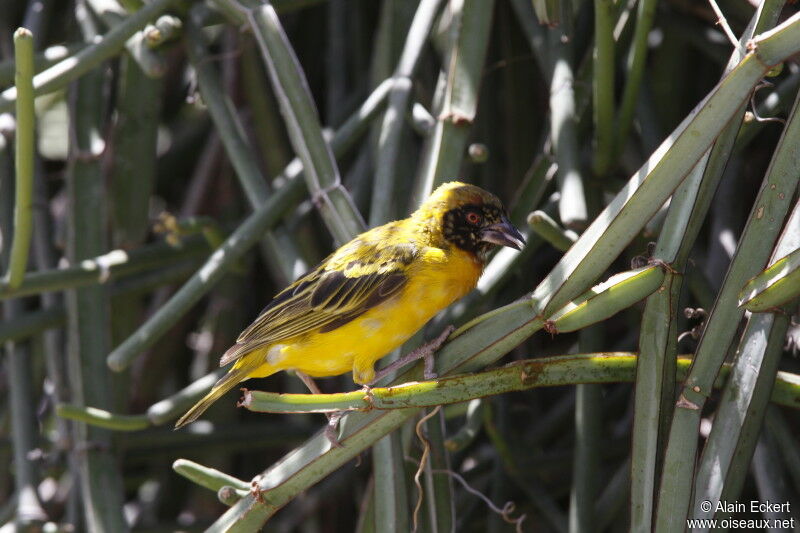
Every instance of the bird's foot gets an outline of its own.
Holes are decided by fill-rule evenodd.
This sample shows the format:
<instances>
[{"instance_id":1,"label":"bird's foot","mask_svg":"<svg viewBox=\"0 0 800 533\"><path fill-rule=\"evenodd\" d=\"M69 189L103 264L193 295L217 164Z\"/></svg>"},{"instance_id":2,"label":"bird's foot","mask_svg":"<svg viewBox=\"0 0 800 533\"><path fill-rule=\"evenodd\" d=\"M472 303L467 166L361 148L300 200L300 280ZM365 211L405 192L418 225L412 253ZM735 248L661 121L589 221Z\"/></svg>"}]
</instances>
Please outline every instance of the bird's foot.
<instances>
[{"instance_id":1,"label":"bird's foot","mask_svg":"<svg viewBox=\"0 0 800 533\"><path fill-rule=\"evenodd\" d=\"M338 435L338 424L344 414L344 411L337 411L326 415L328 418L328 422L325 429L325 436L334 448L341 448L344 446L339 442Z\"/></svg>"},{"instance_id":2,"label":"bird's foot","mask_svg":"<svg viewBox=\"0 0 800 533\"><path fill-rule=\"evenodd\" d=\"M338 441L338 423L344 414L343 410L331 413L325 413L328 420L324 433L326 437L334 448L340 448L344 446ZM307 387L312 394L321 394L321 391L312 378L303 372L297 371L295 373Z\"/></svg>"},{"instance_id":3,"label":"bird's foot","mask_svg":"<svg viewBox=\"0 0 800 533\"><path fill-rule=\"evenodd\" d=\"M419 347L412 352L418 358L422 358L424 362L424 366L423 373L424 379L429 380L436 379L437 375L434 371L434 360L433 356L440 348L456 328L452 325L448 325L439 336L427 343Z\"/></svg>"},{"instance_id":4,"label":"bird's foot","mask_svg":"<svg viewBox=\"0 0 800 533\"><path fill-rule=\"evenodd\" d=\"M308 375L296 369L295 373L299 379L303 382L312 394L321 394L321 391L312 378Z\"/></svg>"},{"instance_id":5,"label":"bird's foot","mask_svg":"<svg viewBox=\"0 0 800 533\"><path fill-rule=\"evenodd\" d=\"M412 362L422 359L424 360L424 366L423 375L425 380L435 379L437 376L434 370L434 361L433 356L456 328L450 324L442 332L439 336L409 353L382 369L376 372L374 378L366 385L371 387L388 374Z\"/></svg>"}]
</instances>

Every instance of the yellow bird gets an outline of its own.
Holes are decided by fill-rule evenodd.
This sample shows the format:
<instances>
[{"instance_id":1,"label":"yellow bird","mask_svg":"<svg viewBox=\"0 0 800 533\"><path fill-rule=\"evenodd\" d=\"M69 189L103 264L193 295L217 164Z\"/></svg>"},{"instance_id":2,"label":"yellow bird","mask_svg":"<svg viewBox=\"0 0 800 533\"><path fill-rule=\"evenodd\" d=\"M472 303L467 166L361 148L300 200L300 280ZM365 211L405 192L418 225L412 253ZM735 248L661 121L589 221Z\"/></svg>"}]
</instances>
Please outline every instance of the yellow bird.
<instances>
[{"instance_id":1,"label":"yellow bird","mask_svg":"<svg viewBox=\"0 0 800 533\"><path fill-rule=\"evenodd\" d=\"M375 379L374 365L382 357L403 343L438 312L466 294L475 287L494 244L521 249L525 239L511 223L499 199L481 188L458 182L442 184L409 218L388 223L359 235L326 258L322 263L278 294L220 359L220 366L236 362L206 396L191 408L176 424L178 428L193 421L221 396L242 381L254 377L265 377L282 370L294 370L312 377L335 376L352 370L354 383L367 385Z\"/></svg>"}]
</instances>

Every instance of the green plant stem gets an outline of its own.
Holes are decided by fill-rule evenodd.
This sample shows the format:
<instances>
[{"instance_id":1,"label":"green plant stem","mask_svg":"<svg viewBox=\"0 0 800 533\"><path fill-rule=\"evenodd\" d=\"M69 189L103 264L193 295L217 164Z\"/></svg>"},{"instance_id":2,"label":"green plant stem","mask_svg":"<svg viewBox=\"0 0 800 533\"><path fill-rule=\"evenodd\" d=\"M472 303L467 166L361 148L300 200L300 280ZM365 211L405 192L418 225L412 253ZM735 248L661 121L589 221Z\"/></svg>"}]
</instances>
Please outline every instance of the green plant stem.
<instances>
[{"instance_id":1,"label":"green plant stem","mask_svg":"<svg viewBox=\"0 0 800 533\"><path fill-rule=\"evenodd\" d=\"M173 470L182 476L199 485L215 492L220 490L223 486L231 486L238 490L249 491L251 486L246 482L212 468L207 467L186 459L177 459L172 466Z\"/></svg>"},{"instance_id":2,"label":"green plant stem","mask_svg":"<svg viewBox=\"0 0 800 533\"><path fill-rule=\"evenodd\" d=\"M452 17L446 61L446 67L440 75L438 85L441 89L441 100L436 101L433 114L436 118L436 125L426 141L415 188L415 198L419 201L427 197L436 186L460 174L461 163L465 154L469 134L477 112L479 89L484 68L494 8L494 0L485 0L476 2L451 3Z\"/></svg>"},{"instance_id":3,"label":"green plant stem","mask_svg":"<svg viewBox=\"0 0 800 533\"><path fill-rule=\"evenodd\" d=\"M376 533L375 520L374 492L373 488L374 480L370 478L359 506L359 511L358 520L356 524L355 533Z\"/></svg>"},{"instance_id":4,"label":"green plant stem","mask_svg":"<svg viewBox=\"0 0 800 533\"><path fill-rule=\"evenodd\" d=\"M332 150L322 133L318 115L305 78L295 54L281 25L274 8L271 4L248 3L246 7L232 0L216 0L217 4L227 6L227 12L236 16L240 22L248 22L258 42L261 54L268 68L273 87L286 123L290 140L304 168L304 176L311 195L332 235L338 244L343 244L365 229L365 223L355 207L349 194L342 185Z\"/></svg>"},{"instance_id":5,"label":"green plant stem","mask_svg":"<svg viewBox=\"0 0 800 533\"><path fill-rule=\"evenodd\" d=\"M15 341L19 341L47 329L63 325L66 319L66 312L62 305L57 307L50 307L46 309L27 313L14 317L6 316L0 324L0 343Z\"/></svg>"},{"instance_id":6,"label":"green plant stem","mask_svg":"<svg viewBox=\"0 0 800 533\"><path fill-rule=\"evenodd\" d=\"M664 290L653 294L648 300L642 321L639 344L642 358L637 374L634 420L630 509L632 531L647 532L651 530L656 499L655 495L662 465L669 423L672 417L674 405L675 376L674 363L677 352L677 316L674 309L678 308L684 277L669 271L665 277ZM717 138L713 146L698 162L674 194L657 243L654 255L656 259L669 263L675 272L685 272L689 255L728 161L744 108L742 105ZM776 14L781 9L759 9L742 36L742 42L749 40L757 29L774 24ZM729 73L742 59L737 49L730 57L724 73Z\"/></svg>"},{"instance_id":7,"label":"green plant stem","mask_svg":"<svg viewBox=\"0 0 800 533\"><path fill-rule=\"evenodd\" d=\"M7 317L0 325L0 343L10 341L18 341L38 334L48 329L59 328L65 324L67 319L66 310L62 304L52 303L39 310L26 313L14 318ZM188 278L196 269L198 265L194 262L184 262L173 267L140 276L135 276L127 279L114 286L111 292L112 299L129 294L142 294L164 285Z\"/></svg>"},{"instance_id":8,"label":"green plant stem","mask_svg":"<svg viewBox=\"0 0 800 533\"><path fill-rule=\"evenodd\" d=\"M217 497L220 502L228 506L232 505L239 501L247 492L247 491L239 489L239 491L232 486L228 485L223 485L217 492Z\"/></svg>"},{"instance_id":9,"label":"green plant stem","mask_svg":"<svg viewBox=\"0 0 800 533\"><path fill-rule=\"evenodd\" d=\"M500 327L511 327L515 336L530 335L544 326L552 333L575 331L592 324L606 319L658 290L664 278L664 272L660 266L650 266L616 274L582 294L546 319L533 314L530 309L531 303L525 299L518 300L477 317L456 329L450 337L450 341L463 342L469 340L474 342L478 334L473 329L493 331L504 321ZM493 346L480 357L500 356L496 351L506 347ZM450 364L450 360L441 362L443 368ZM483 348L471 354L477 356ZM468 364L472 366L475 362L471 360Z\"/></svg>"},{"instance_id":10,"label":"green plant stem","mask_svg":"<svg viewBox=\"0 0 800 533\"><path fill-rule=\"evenodd\" d=\"M558 169L556 175L560 192L559 219L567 228L579 228L585 225L588 217L588 210L585 196L583 176L581 172L577 131L577 112L575 100L573 62L574 64L572 37L564 34L564 27L550 28L547 33L550 53L549 77L550 81L550 124L552 145Z\"/></svg>"},{"instance_id":11,"label":"green plant stem","mask_svg":"<svg viewBox=\"0 0 800 533\"><path fill-rule=\"evenodd\" d=\"M603 282L596 285L549 317L545 326L549 331L565 332L576 331L601 321L628 307L661 288L665 273L661 266L649 265L649 266L616 274Z\"/></svg>"},{"instance_id":12,"label":"green plant stem","mask_svg":"<svg viewBox=\"0 0 800 533\"><path fill-rule=\"evenodd\" d=\"M39 500L37 490L40 480L39 466L27 459L39 446L36 424L36 416L33 392L33 359L26 344L5 341L2 345L7 372L7 404L3 424L10 433L11 454L3 454L10 464L3 474L13 472L13 503L7 508L9 513L8 520L14 520L12 527L25 531L34 531L47 517ZM10 235L13 224L14 199L13 188L14 184L8 144L0 144L0 232ZM9 301L2 306L4 324L15 321L22 314L23 306L21 301ZM5 268L10 260L8 247L0 247L0 268ZM10 478L4 475L5 481L10 482Z\"/></svg>"},{"instance_id":13,"label":"green plant stem","mask_svg":"<svg viewBox=\"0 0 800 533\"><path fill-rule=\"evenodd\" d=\"M748 97L750 88L766 72L767 66L751 53L714 90L659 148L581 236L552 271L539 285L533 295L536 305L546 315L562 305L592 282L592 278L607 267L674 190L712 143L733 114Z\"/></svg>"},{"instance_id":14,"label":"green plant stem","mask_svg":"<svg viewBox=\"0 0 800 533\"><path fill-rule=\"evenodd\" d=\"M85 407L67 404L61 404L56 406L56 415L63 418L81 422L96 427L117 431L135 431L147 428L150 424L146 415L124 415L112 413L105 410L92 407Z\"/></svg>"},{"instance_id":15,"label":"green plant stem","mask_svg":"<svg viewBox=\"0 0 800 533\"><path fill-rule=\"evenodd\" d=\"M370 86L375 86L381 83L389 83L390 89L394 86L393 75L398 66L398 62L407 38L406 33L410 27L414 16L419 6L419 2L396 3L392 2L382 4L376 23L373 50L369 61L368 76ZM378 139L381 132L382 123L376 121L372 127L369 136L370 140L368 150L372 158L376 160Z\"/></svg>"},{"instance_id":16,"label":"green plant stem","mask_svg":"<svg viewBox=\"0 0 800 533\"><path fill-rule=\"evenodd\" d=\"M563 228L545 212L537 210L531 213L528 217L527 221L530 228L546 241L559 251L566 252L577 239L577 235L570 230L566 230Z\"/></svg>"},{"instance_id":17,"label":"green plant stem","mask_svg":"<svg viewBox=\"0 0 800 533\"><path fill-rule=\"evenodd\" d=\"M110 204L112 246L127 249L135 249L143 244L150 228L150 202L156 182L158 152L157 141L162 103L163 82L142 69L158 63L148 63L147 59L151 57L160 62L160 72L164 71L163 59L149 51L139 62L131 52L120 57L113 131L112 169L110 183ZM118 296L112 300L111 338L113 346L126 337L135 329L145 312L145 302L141 293ZM94 5L95 11L105 6L109 8L109 15L103 20L111 27L120 22L124 13L117 3ZM114 377L113 389L118 392L116 400L120 401L121 393L128 389L128 376ZM133 46L141 46L141 33L126 43L129 52Z\"/></svg>"},{"instance_id":18,"label":"green plant stem","mask_svg":"<svg viewBox=\"0 0 800 533\"><path fill-rule=\"evenodd\" d=\"M155 78L161 77L166 72L167 66L165 59L148 45L143 31L138 31L127 40L124 45L128 52L128 55L148 77ZM112 30L123 23L127 17L127 13L116 0L86 0L87 4L93 12L102 22L107 29ZM153 100L158 102L157 98Z\"/></svg>"},{"instance_id":19,"label":"green plant stem","mask_svg":"<svg viewBox=\"0 0 800 533\"><path fill-rule=\"evenodd\" d=\"M157 150L157 137L161 107L162 82L148 77L137 62L128 55L121 58L118 90L116 119L114 129L114 154L111 188L113 203L112 218L114 223L113 238L114 246L128 249L140 245L144 240L150 225L149 214L149 201L155 185Z\"/></svg>"},{"instance_id":20,"label":"green plant stem","mask_svg":"<svg viewBox=\"0 0 800 533\"><path fill-rule=\"evenodd\" d=\"M644 315L643 323L649 324L648 332L642 331L640 346L643 356L641 374L645 380L637 388L637 399L635 415L631 502L632 527L638 531L649 531L652 526L652 514L655 503L655 487L659 484L658 473L661 467L674 406L674 371L670 368L677 352L676 342L677 318L675 314L683 280L682 276L669 276L669 294L654 295L653 316ZM689 256L729 159L744 111L743 105L736 112L733 118L718 137L713 146L699 162L675 193L654 254L656 258L671 263L673 269L679 272L686 271ZM782 1L771 1L760 5L740 39L743 46L756 33L774 25L783 5ZM730 73L743 58L739 48L732 53L726 66L725 73ZM650 381L654 376L662 376L662 383Z\"/></svg>"},{"instance_id":21,"label":"green plant stem","mask_svg":"<svg viewBox=\"0 0 800 533\"><path fill-rule=\"evenodd\" d=\"M213 61L206 50L207 44L202 31L202 24L206 10L195 8L187 23L186 32L186 49L189 60L197 73L197 84L211 118L234 168L246 197L251 206L255 207L263 203L269 195L267 183L260 171L253 155L253 149L244 131L244 127L238 117L231 96L226 94Z\"/></svg>"},{"instance_id":22,"label":"green plant stem","mask_svg":"<svg viewBox=\"0 0 800 533\"><path fill-rule=\"evenodd\" d=\"M137 431L151 427L165 424L175 419L210 390L213 385L226 371L219 369L197 380L178 392L154 404L147 409L145 414L132 415L115 413L93 407L86 407L70 404L62 404L57 407L57 415L63 418L80 421L103 428L124 432Z\"/></svg>"},{"instance_id":23,"label":"green plant stem","mask_svg":"<svg viewBox=\"0 0 800 533\"><path fill-rule=\"evenodd\" d=\"M440 10L443 0L422 0L419 4L408 32L402 54L392 78L392 85L377 142L377 160L375 165L376 173L373 187L369 223L371 227L396 219L397 214L395 195L396 174L406 114L410 105L413 86L412 80L436 16Z\"/></svg>"},{"instance_id":24,"label":"green plant stem","mask_svg":"<svg viewBox=\"0 0 800 533\"><path fill-rule=\"evenodd\" d=\"M777 313L755 313L750 315L735 357L732 374L724 389L714 420L714 424L701 456L695 481L693 518L712 518L718 501L737 501L744 484L747 470L739 465L748 464L752 458L763 422L774 380L782 354L789 322L789 313L784 310ZM800 248L800 203L791 214L771 255L770 266L774 264L788 252ZM702 501L712 501L712 509L709 513L703 509Z\"/></svg>"},{"instance_id":25,"label":"green plant stem","mask_svg":"<svg viewBox=\"0 0 800 533\"><path fill-rule=\"evenodd\" d=\"M67 267L30 273L21 285L15 289L0 281L0 299L19 297L54 291L58 291L96 284L102 284L135 274L151 271L170 266L189 260L197 259L208 254L209 247L200 239L188 239L177 248L164 243L158 243L141 247L128 252L116 250L91 258L86 259Z\"/></svg>"},{"instance_id":26,"label":"green plant stem","mask_svg":"<svg viewBox=\"0 0 800 533\"><path fill-rule=\"evenodd\" d=\"M302 448L296 451L290 458L299 459L306 465L309 460L319 468L304 471L317 479L323 476L332 463L337 465L345 462L386 433L404 423L417 410L400 408L391 412L379 411L354 420L350 427L350 432L341 439L345 447L331 449L327 440L321 432ZM311 482L306 478L299 479L290 477L292 484L280 483L280 492L274 483L281 480L285 473L278 477L268 471L266 477L260 478L262 490L269 489L269 498L259 504L253 496L246 497L210 527L210 531L223 531L230 527L235 531L251 531L253 526L261 524L272 514L288 502L293 492ZM773 399L784 405L800 405L800 377L782 372L778 376L778 384L773 392ZM636 356L628 355L628 380L632 379ZM678 368L684 373L688 368L691 360L683 359ZM592 364L592 368L586 371L587 376L598 377L596 365ZM520 370L512 367L514 383L520 381ZM621 363L625 356L615 356L613 363ZM283 466L297 468L296 464L292 461ZM617 369L622 365L614 364ZM363 397L363 393L355 392Z\"/></svg>"},{"instance_id":27,"label":"green plant stem","mask_svg":"<svg viewBox=\"0 0 800 533\"><path fill-rule=\"evenodd\" d=\"M103 71L95 70L81 78L77 84L72 119L75 141L68 179L69 213L68 259L74 264L102 253L107 246L103 221L105 198L103 175L99 158L105 145L94 136L102 128L103 108L96 103L102 99L104 79ZM103 358L110 344L109 311L106 290L101 284L69 291L67 295L68 321L68 362L72 400L79 405L89 405L104 409L111 408L112 397L108 372L103 363ZM122 481L115 456L109 448L110 436L109 431L82 424L76 424L73 452L76 465L87 529L97 531L125 531L127 527L122 511ZM79 12L78 17L87 40L91 40L94 33L88 14Z\"/></svg>"},{"instance_id":28,"label":"green plant stem","mask_svg":"<svg viewBox=\"0 0 800 533\"><path fill-rule=\"evenodd\" d=\"M552 27L557 27L563 22L562 18L564 9L561 3L557 0L532 0L531 4L532 4L537 18L540 24ZM570 6L565 9L572 9L572 7Z\"/></svg>"},{"instance_id":29,"label":"green plant stem","mask_svg":"<svg viewBox=\"0 0 800 533\"><path fill-rule=\"evenodd\" d=\"M626 79L620 103L617 124L616 142L613 153L617 156L622 152L632 124L642 81L644 74L648 49L648 37L654 21L657 4L657 0L639 0L637 11L636 26L627 59L626 68L627 72Z\"/></svg>"},{"instance_id":30,"label":"green plant stem","mask_svg":"<svg viewBox=\"0 0 800 533\"><path fill-rule=\"evenodd\" d=\"M696 435L700 420L700 412L711 390L714 378L724 359L744 310L737 307L738 292L747 281L764 268L771 248L781 228L797 185L794 169L797 164L791 149L800 137L800 117L796 118L798 100L770 165L729 269L701 337L692 371L681 389L681 396L672 419L659 497L657 520L658 530L669 531L686 526L684 520L690 511L691 491L685 491L685 484L691 482L694 470L694 461L686 461L687 457L694 458L697 448Z\"/></svg>"},{"instance_id":31,"label":"green plant stem","mask_svg":"<svg viewBox=\"0 0 800 533\"><path fill-rule=\"evenodd\" d=\"M615 72L614 49L615 45L613 32L615 19L615 8L613 0L594 0L595 20L595 32L593 80L593 113L595 137L595 149L593 165L594 173L599 176L606 175L612 164L615 133L614 123L614 82Z\"/></svg>"},{"instance_id":32,"label":"green plant stem","mask_svg":"<svg viewBox=\"0 0 800 533\"><path fill-rule=\"evenodd\" d=\"M700 459L695 481L693 509L689 512L692 518L712 518L718 501L736 501L739 497L749 471L744 466L752 459L773 385L789 323L789 316L758 313L750 317L730 376L725 386L709 437ZM712 512L704 512L701 502L712 501Z\"/></svg>"},{"instance_id":33,"label":"green plant stem","mask_svg":"<svg viewBox=\"0 0 800 533\"><path fill-rule=\"evenodd\" d=\"M13 243L6 277L8 285L14 288L22 283L27 265L32 233L32 209L33 199L35 124L33 83L34 70L33 37L30 31L24 28L18 28L14 34L14 40L16 71L15 80L18 91L16 110L15 173L16 174Z\"/></svg>"},{"instance_id":34,"label":"green plant stem","mask_svg":"<svg viewBox=\"0 0 800 533\"><path fill-rule=\"evenodd\" d=\"M17 495L16 520L19 529L27 530L32 526L45 520L47 516L39 501L36 489L40 480L39 468L27 458L38 448L38 434L36 426L36 414L33 407L34 401L32 360L29 348L9 341L5 346L8 377L9 381L8 392L8 407L10 412L14 463L15 491ZM4 306L5 315L12 320L19 314L21 307L19 302L7 302Z\"/></svg>"},{"instance_id":35,"label":"green plant stem","mask_svg":"<svg viewBox=\"0 0 800 533\"><path fill-rule=\"evenodd\" d=\"M741 291L739 297L739 305L753 312L762 312L770 310L791 301L800 295L800 249L799 247L778 260L757 276L749 281ZM793 227L787 223L787 230Z\"/></svg>"},{"instance_id":36,"label":"green plant stem","mask_svg":"<svg viewBox=\"0 0 800 533\"><path fill-rule=\"evenodd\" d=\"M162 15L151 25L147 25L142 32L145 43L150 49L157 49L165 43L177 38L180 34L183 28L183 24L180 18L169 15Z\"/></svg>"},{"instance_id":37,"label":"green plant stem","mask_svg":"<svg viewBox=\"0 0 800 533\"><path fill-rule=\"evenodd\" d=\"M310 443L295 450L290 456L294 459L288 465L293 469L308 461L314 462L316 457L322 455L326 460L321 469L315 469L306 472L315 482L324 477L331 467L335 468L355 457L358 453L404 423L418 411L412 408L380 412L378 415L348 420L348 434L339 439L343 447L331 448L330 443L321 432L311 439ZM249 495L241 500L223 515L208 529L209 533L220 531L243 532L257 530L272 515L294 497L294 492L308 482L303 479L299 484L295 481L289 485L281 484L282 490L270 493L270 499L259 502L253 494ZM264 492L275 487L271 485L280 479L273 476L259 477L257 489ZM288 473L291 479L291 472L287 472L280 477Z\"/></svg>"},{"instance_id":38,"label":"green plant stem","mask_svg":"<svg viewBox=\"0 0 800 533\"><path fill-rule=\"evenodd\" d=\"M70 82L85 74L109 58L117 54L124 46L126 41L134 34L169 8L177 0L153 0L96 41L33 77L34 94L37 96L60 89ZM13 107L17 97L17 90L15 86L4 91L0 95L0 112L7 112Z\"/></svg>"},{"instance_id":39,"label":"green plant stem","mask_svg":"<svg viewBox=\"0 0 800 533\"><path fill-rule=\"evenodd\" d=\"M376 528L392 533L402 533L410 531L409 508L407 478L405 471L403 447L399 432L392 432L376 442L372 449L374 485L373 489L376 520L382 522L375 524Z\"/></svg>"},{"instance_id":40,"label":"green plant stem","mask_svg":"<svg viewBox=\"0 0 800 533\"><path fill-rule=\"evenodd\" d=\"M412 382L394 386L372 388L369 397L362 391L327 394L286 394L249 390L243 392L242 406L256 412L289 413L322 413L343 410L389 410L457 403L483 397L535 388L582 383L600 384L632 381L638 356L629 352L598 352L594 353L547 357L517 361L502 368L473 374L443 378L433 381ZM800 376L781 371L776 378L772 402L800 410ZM676 378L681 379L685 377L693 360L685 355L678 359ZM714 386L722 387L730 372L730 367L726 364Z\"/></svg>"},{"instance_id":41,"label":"green plant stem","mask_svg":"<svg viewBox=\"0 0 800 533\"><path fill-rule=\"evenodd\" d=\"M599 385L581 383L576 386L575 416L575 445L573 459L573 470L569 512L569 527L572 532L589 531L596 522L595 505L598 496L599 470L599 453L603 412L602 390ZM579 331L579 350L584 351L596 350L602 343L602 326L594 325Z\"/></svg>"},{"instance_id":42,"label":"green plant stem","mask_svg":"<svg viewBox=\"0 0 800 533\"><path fill-rule=\"evenodd\" d=\"M797 49L797 25L800 24L800 13L796 13L776 27L759 34L753 39L752 50L763 64L771 67L786 59L787 55ZM780 0L772 0L777 3Z\"/></svg>"},{"instance_id":43,"label":"green plant stem","mask_svg":"<svg viewBox=\"0 0 800 533\"><path fill-rule=\"evenodd\" d=\"M279 111L267 76L260 59L255 43L250 39L243 45L241 68L242 82L247 103L253 116L253 125L257 148L262 154L267 176L272 177L278 175L291 159L291 149L286 138Z\"/></svg>"},{"instance_id":44,"label":"green plant stem","mask_svg":"<svg viewBox=\"0 0 800 533\"><path fill-rule=\"evenodd\" d=\"M389 93L392 87L392 80L383 80L372 92L357 111L350 117L345 122L335 133L331 139L330 144L335 156L339 157L353 147L360 134L364 132L367 127L378 114L383 111Z\"/></svg>"},{"instance_id":45,"label":"green plant stem","mask_svg":"<svg viewBox=\"0 0 800 533\"><path fill-rule=\"evenodd\" d=\"M422 137L425 137L432 132L436 124L436 120L424 105L418 102L412 104L408 119L415 132Z\"/></svg>"},{"instance_id":46,"label":"green plant stem","mask_svg":"<svg viewBox=\"0 0 800 533\"><path fill-rule=\"evenodd\" d=\"M675 371L677 348L677 319L675 308L681 293L682 281L680 276L667 271L662 286L664 290L657 291L647 298L640 328L639 345L641 356L636 369L635 402L631 472L631 495L630 502L631 530L643 533L651 531L653 514L655 506L655 495L665 439L665 426L670 417L674 403ZM673 197L673 203L679 201Z\"/></svg>"},{"instance_id":47,"label":"green plant stem","mask_svg":"<svg viewBox=\"0 0 800 533\"><path fill-rule=\"evenodd\" d=\"M546 154L543 153L536 156L524 176L523 182L513 196L509 211L512 222L519 225L529 217L531 210L539 206L542 199L551 182L552 174L550 171L553 166L553 160Z\"/></svg>"}]
</instances>

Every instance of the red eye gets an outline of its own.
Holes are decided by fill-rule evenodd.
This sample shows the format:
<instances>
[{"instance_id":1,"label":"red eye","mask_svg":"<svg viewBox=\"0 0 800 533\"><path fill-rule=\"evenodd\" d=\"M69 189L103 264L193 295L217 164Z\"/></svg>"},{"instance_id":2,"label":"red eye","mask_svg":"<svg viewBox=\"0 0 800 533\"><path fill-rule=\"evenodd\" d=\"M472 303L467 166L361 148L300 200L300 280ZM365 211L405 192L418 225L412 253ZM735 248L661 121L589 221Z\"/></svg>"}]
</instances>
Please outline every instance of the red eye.
<instances>
[{"instance_id":1,"label":"red eye","mask_svg":"<svg viewBox=\"0 0 800 533\"><path fill-rule=\"evenodd\" d=\"M481 221L481 216L477 213L473 212L469 212L468 214L467 212L466 218L467 222L473 225L478 225Z\"/></svg>"}]
</instances>

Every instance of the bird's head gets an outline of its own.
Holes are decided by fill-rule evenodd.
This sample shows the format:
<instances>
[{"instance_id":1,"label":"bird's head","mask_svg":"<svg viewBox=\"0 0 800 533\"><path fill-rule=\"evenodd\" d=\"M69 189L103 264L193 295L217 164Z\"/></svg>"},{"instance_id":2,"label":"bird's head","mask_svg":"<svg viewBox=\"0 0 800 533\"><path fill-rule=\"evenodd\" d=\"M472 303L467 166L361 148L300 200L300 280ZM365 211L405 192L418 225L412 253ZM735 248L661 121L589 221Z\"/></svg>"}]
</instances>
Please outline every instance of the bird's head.
<instances>
[{"instance_id":1,"label":"bird's head","mask_svg":"<svg viewBox=\"0 0 800 533\"><path fill-rule=\"evenodd\" d=\"M476 186L457 182L449 182L438 187L416 212L415 216L433 220L443 239L461 249L473 253L483 260L494 245L506 246L520 250L525 243L525 239L509 220L506 210L496 196Z\"/></svg>"}]
</instances>

